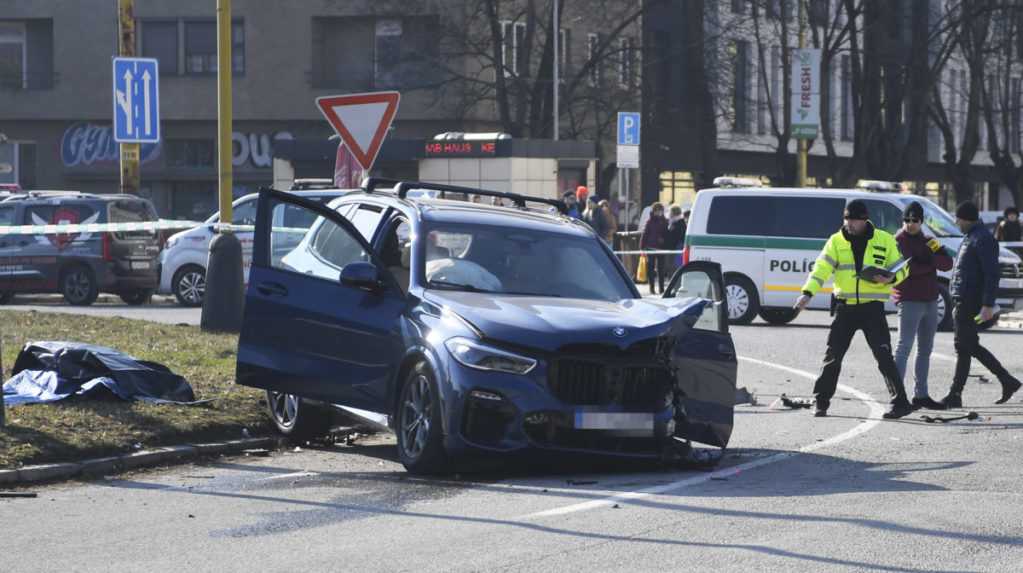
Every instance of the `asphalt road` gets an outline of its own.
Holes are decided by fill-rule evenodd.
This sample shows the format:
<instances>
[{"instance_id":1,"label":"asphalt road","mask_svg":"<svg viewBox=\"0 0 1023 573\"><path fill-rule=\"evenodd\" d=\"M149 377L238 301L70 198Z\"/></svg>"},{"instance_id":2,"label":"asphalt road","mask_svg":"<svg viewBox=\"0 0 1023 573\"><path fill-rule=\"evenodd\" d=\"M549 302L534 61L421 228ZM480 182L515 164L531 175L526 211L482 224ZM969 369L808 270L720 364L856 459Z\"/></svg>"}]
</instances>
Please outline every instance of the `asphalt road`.
<instances>
[{"instance_id":1,"label":"asphalt road","mask_svg":"<svg viewBox=\"0 0 1023 573\"><path fill-rule=\"evenodd\" d=\"M754 392L761 404L737 406L736 432L725 458L715 472L661 468L655 465L571 460L518 462L440 479L410 478L396 461L391 439L385 437L338 446L279 452L267 457L233 458L82 483L38 487L38 499L0 500L0 521L6 524L4 571L178 571L325 570L348 571L615 571L1023 571L1023 490L1023 407L1018 396L1002 407L991 404L1000 391L997 383L971 379L964 396L967 408L981 414L981 421L925 424L917 414L898 422L878 421L885 391L865 343L859 338L846 358L841 390L828 419L815 419L805 410L777 410L768 406L780 394L807 396L827 334L825 313L809 313L791 327L750 326L732 329L741 357L740 384ZM1012 370L1023 375L1023 331L992 331L981 338ZM933 396L942 396L952 373L952 338L940 333L932 366Z\"/></svg>"}]
</instances>

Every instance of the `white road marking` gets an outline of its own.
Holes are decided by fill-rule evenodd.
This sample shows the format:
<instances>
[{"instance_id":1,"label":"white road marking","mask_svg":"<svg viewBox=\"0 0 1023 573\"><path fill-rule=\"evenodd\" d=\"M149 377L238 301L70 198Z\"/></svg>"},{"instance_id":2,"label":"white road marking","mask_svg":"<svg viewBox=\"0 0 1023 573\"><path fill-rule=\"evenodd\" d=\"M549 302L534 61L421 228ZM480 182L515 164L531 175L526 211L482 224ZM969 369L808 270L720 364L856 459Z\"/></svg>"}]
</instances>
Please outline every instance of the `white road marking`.
<instances>
[{"instance_id":1,"label":"white road marking","mask_svg":"<svg viewBox=\"0 0 1023 573\"><path fill-rule=\"evenodd\" d=\"M781 453L735 466L673 482L632 492L621 493L604 498L565 506L518 517L520 521L570 514L613 505L618 502L645 498L674 491L713 480L734 476L746 471L778 462L795 456L799 454L811 452L850 440L871 430L880 423L883 410L882 406L868 394L850 386L839 384L838 389L853 396L867 406L870 411L867 421L847 431L818 442L807 445L795 451ZM766 361L743 357L738 358L742 361L783 371L810 380L816 380L817 376L809 372Z\"/></svg>"},{"instance_id":2,"label":"white road marking","mask_svg":"<svg viewBox=\"0 0 1023 573\"><path fill-rule=\"evenodd\" d=\"M259 479L258 481L267 481L285 479L291 478L310 477L318 475L318 473L314 472L302 471L304 472L297 472L286 474L282 474Z\"/></svg>"}]
</instances>

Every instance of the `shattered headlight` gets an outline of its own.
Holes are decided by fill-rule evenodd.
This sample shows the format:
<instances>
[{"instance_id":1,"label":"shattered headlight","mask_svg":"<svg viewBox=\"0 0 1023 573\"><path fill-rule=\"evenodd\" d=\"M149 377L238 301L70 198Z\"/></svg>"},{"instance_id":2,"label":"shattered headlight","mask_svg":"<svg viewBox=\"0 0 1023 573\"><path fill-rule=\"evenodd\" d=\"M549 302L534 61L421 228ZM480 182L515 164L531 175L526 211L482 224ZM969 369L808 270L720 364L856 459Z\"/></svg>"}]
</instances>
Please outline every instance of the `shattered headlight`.
<instances>
[{"instance_id":1,"label":"shattered headlight","mask_svg":"<svg viewBox=\"0 0 1023 573\"><path fill-rule=\"evenodd\" d=\"M479 370L503 372L522 375L526 374L533 370L538 362L534 359L522 356L482 344L476 341L460 337L455 337L445 341L445 346L454 358L462 365Z\"/></svg>"}]
</instances>

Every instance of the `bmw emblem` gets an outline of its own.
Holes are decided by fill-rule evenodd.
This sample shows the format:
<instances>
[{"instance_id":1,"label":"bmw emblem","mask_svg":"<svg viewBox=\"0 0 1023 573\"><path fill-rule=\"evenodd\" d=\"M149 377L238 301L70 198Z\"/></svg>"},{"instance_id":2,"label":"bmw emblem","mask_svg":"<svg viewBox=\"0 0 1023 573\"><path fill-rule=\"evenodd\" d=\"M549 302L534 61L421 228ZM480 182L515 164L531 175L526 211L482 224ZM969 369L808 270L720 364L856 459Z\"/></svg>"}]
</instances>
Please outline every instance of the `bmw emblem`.
<instances>
[{"instance_id":1,"label":"bmw emblem","mask_svg":"<svg viewBox=\"0 0 1023 573\"><path fill-rule=\"evenodd\" d=\"M615 327L613 330L613 334L617 337L622 338L626 336L627 332L625 328L621 327Z\"/></svg>"}]
</instances>

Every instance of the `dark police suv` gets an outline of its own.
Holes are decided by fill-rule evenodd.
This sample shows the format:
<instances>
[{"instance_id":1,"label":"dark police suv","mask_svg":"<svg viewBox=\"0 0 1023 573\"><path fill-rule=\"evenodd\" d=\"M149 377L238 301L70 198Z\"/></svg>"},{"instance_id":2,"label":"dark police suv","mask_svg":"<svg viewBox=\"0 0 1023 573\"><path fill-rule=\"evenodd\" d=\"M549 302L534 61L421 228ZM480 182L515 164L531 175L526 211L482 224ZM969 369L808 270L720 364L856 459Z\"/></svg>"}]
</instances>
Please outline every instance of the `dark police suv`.
<instances>
[{"instance_id":1,"label":"dark police suv","mask_svg":"<svg viewBox=\"0 0 1023 573\"><path fill-rule=\"evenodd\" d=\"M119 231L99 233L50 234L0 234L0 304L7 302L15 293L60 293L72 305L91 305L101 291L114 293L130 304L141 304L149 300L158 283L157 258L160 250L157 233L153 231ZM0 226L67 224L138 223L158 220L152 202L135 196L115 194L92 194L64 191L33 191L23 194L13 195L0 202Z\"/></svg>"},{"instance_id":2,"label":"dark police suv","mask_svg":"<svg viewBox=\"0 0 1023 573\"><path fill-rule=\"evenodd\" d=\"M712 262L693 262L675 274L665 299L643 299L617 258L589 227L558 212L561 202L503 193L417 182L395 182L369 179L362 190L323 205L269 189L260 193L252 264L237 362L237 382L267 390L270 413L280 432L296 437L309 438L329 431L331 406L351 408L382 414L397 435L399 459L412 472L441 472L455 459L473 452L567 451L656 458L676 453L691 441L726 447L732 430L737 361L727 322L720 268ZM308 230L271 226L278 210L303 209L319 218ZM438 193L493 195L513 203L515 207L488 206L434 197ZM302 234L302 240L284 254L276 245L294 245L289 234Z\"/></svg>"}]
</instances>

